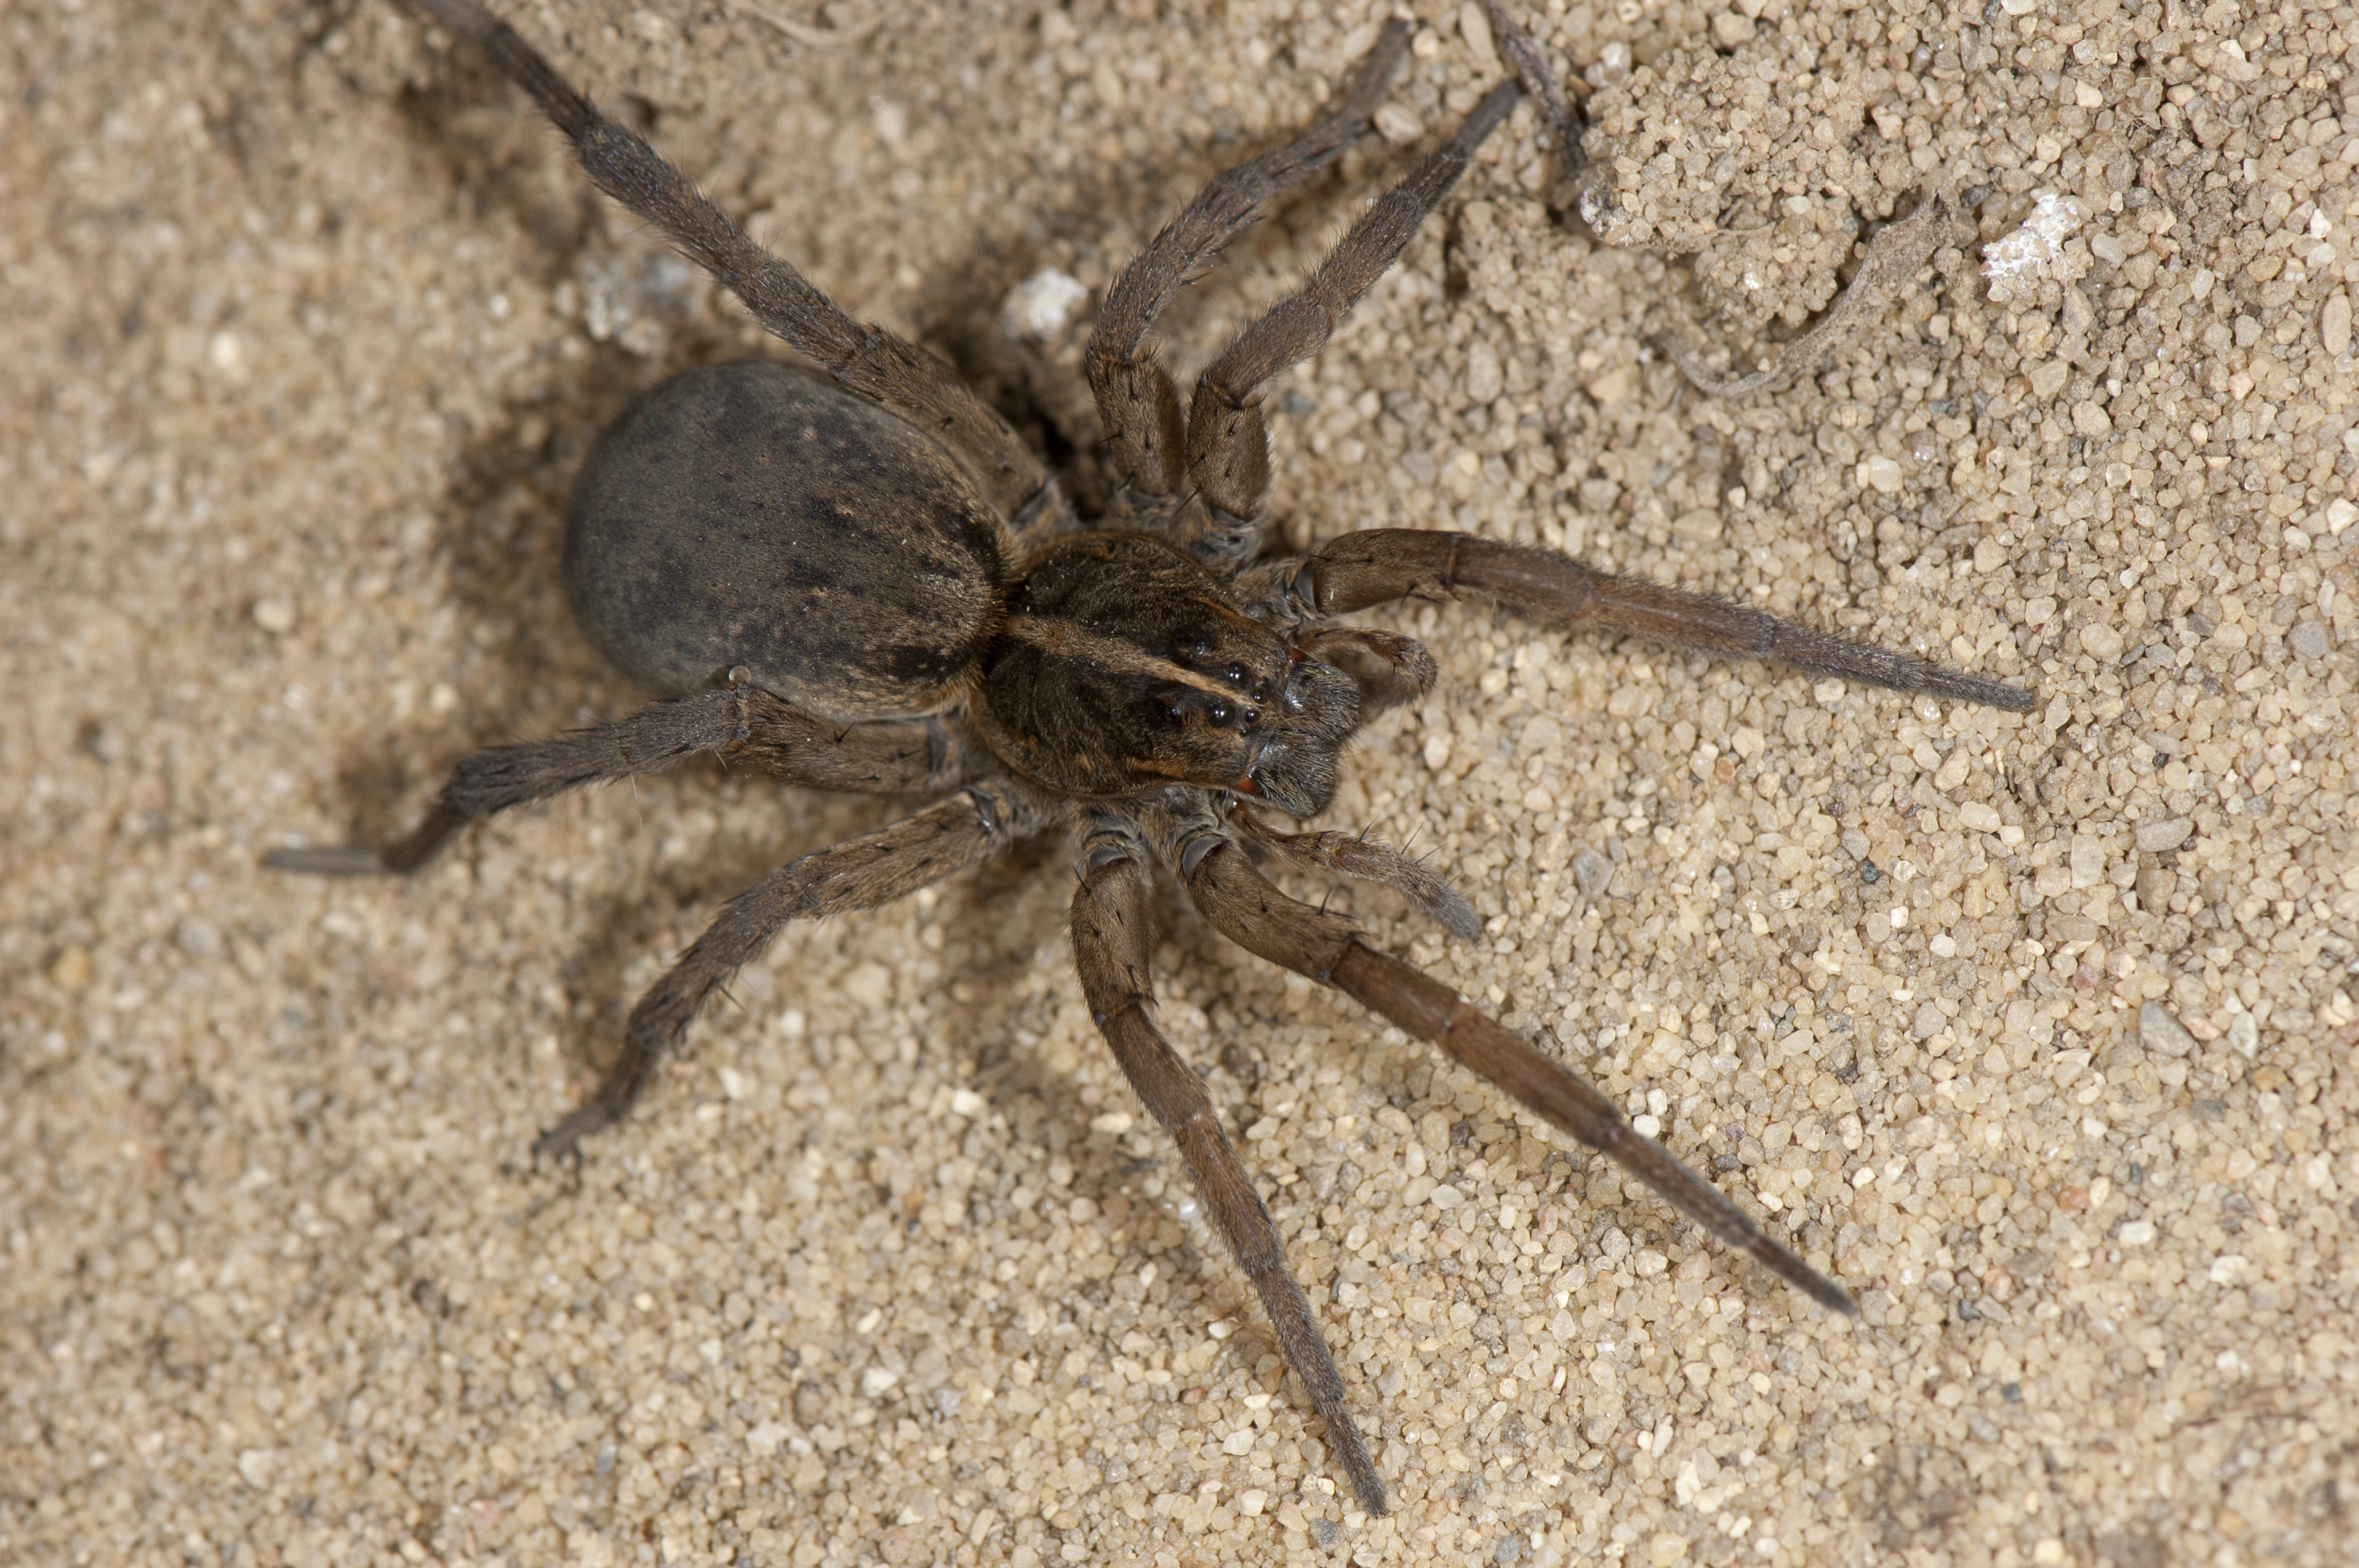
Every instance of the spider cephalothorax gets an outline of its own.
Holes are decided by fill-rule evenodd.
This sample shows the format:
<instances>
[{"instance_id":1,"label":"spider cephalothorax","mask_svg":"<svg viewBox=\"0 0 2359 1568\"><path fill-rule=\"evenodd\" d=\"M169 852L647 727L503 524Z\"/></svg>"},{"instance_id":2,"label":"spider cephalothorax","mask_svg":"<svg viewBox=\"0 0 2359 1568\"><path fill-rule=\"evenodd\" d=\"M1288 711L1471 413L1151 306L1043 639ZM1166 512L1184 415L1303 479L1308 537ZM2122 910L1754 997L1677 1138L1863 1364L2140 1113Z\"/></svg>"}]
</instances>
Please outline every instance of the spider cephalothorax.
<instances>
[{"instance_id":1,"label":"spider cephalothorax","mask_svg":"<svg viewBox=\"0 0 2359 1568\"><path fill-rule=\"evenodd\" d=\"M1461 534L1386 529L1347 534L1301 557L1259 559L1268 467L1258 402L1270 379L1314 353L1418 229L1518 95L1507 82L1363 216L1300 291L1255 321L1202 373L1188 413L1145 343L1158 311L1275 198L1327 163L1364 128L1407 41L1403 24L1387 27L1333 115L1297 140L1219 176L1117 278L1102 306L1085 361L1120 487L1108 518L1086 529L1034 454L940 363L891 334L862 326L745 235L639 138L607 120L513 32L468 0L416 0L440 22L483 46L574 141L590 176L734 291L766 326L821 370L759 362L701 368L655 387L599 439L569 506L563 577L586 633L627 673L676 697L618 723L467 757L411 836L386 849L282 849L278 867L332 873L414 870L467 821L584 784L658 770L701 751L759 762L797 784L874 793L946 795L921 813L782 868L735 899L633 1011L621 1055L594 1096L536 1146L558 1153L621 1116L713 991L791 920L871 907L951 874L1019 838L1063 828L1078 846L1071 937L1082 989L1130 1085L1172 1139L1261 1300L1364 1507L1382 1512L1386 1496L1309 1304L1284 1265L1282 1244L1203 1087L1152 1022L1153 871L1166 867L1211 925L1253 952L1341 990L1484 1076L1546 1119L1620 1162L1690 1217L1833 1309L1851 1301L1564 1066L1398 957L1368 945L1349 919L1288 898L1257 871L1243 845L1395 886L1461 937L1478 930L1472 909L1425 868L1349 834L1277 832L1249 803L1311 816L1333 798L1342 749L1364 714L1427 688L1434 664L1414 641L1337 619L1384 601L1482 595L1549 625L1584 623L1908 690L2024 708L2023 691L1782 622L1760 611L1593 570L1564 556Z\"/></svg>"},{"instance_id":2,"label":"spider cephalothorax","mask_svg":"<svg viewBox=\"0 0 2359 1568\"><path fill-rule=\"evenodd\" d=\"M1116 800L1167 784L1187 784L1262 798L1299 816L1323 811L1337 787L1339 750L1357 723L1362 708L1354 682L1252 618L1233 601L1227 585L1175 545L1148 535L1100 533L1059 542L1046 550L1011 593L995 643L984 656L975 717L993 751L1017 774L1057 794Z\"/></svg>"}]
</instances>

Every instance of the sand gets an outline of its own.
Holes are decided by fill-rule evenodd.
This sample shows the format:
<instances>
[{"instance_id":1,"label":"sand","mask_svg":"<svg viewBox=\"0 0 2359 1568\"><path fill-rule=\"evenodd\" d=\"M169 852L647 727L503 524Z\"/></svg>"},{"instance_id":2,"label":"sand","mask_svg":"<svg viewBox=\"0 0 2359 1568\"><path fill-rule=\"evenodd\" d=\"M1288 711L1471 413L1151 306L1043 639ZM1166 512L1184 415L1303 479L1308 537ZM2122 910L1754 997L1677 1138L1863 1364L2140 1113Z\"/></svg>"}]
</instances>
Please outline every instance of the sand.
<instances>
[{"instance_id":1,"label":"sand","mask_svg":"<svg viewBox=\"0 0 2359 1568\"><path fill-rule=\"evenodd\" d=\"M1810 1308L1423 1047L1237 952L1167 899L1162 1017L1247 1151L1397 1494L1389 1519L1357 1511L1249 1295L1096 1040L1064 948L1067 854L1052 842L882 912L788 933L577 1172L532 1165L530 1141L591 1086L633 997L763 870L905 811L696 765L484 826L411 881L321 882L262 871L266 848L398 833L468 750L632 709L553 589L558 509L589 434L663 373L756 345L745 319L586 188L513 91L386 4L148 5L87 0L0 16L0 1559L28 1563L1263 1563L2156 1564L2347 1562L2359 1447L2354 557L2359 9L2071 2L1549 5L1527 18L1551 57L1593 81L1599 163L1576 199L1525 106L1330 350L1272 398L1277 519L1296 546L1369 524L1450 526L1550 546L2030 685L2039 706L2015 717L1519 624L1478 604L1369 616L1432 641L1439 689L1370 728L1331 818L1429 851L1488 923L1457 946L1382 891L1289 875L1581 1068L1859 1294L1856 1324ZM518 24L840 298L944 352L1100 488L1078 358L1098 290L1201 179L1310 117L1376 16L1285 1L1071 6L533 0ZM1172 358L1190 373L1499 72L1488 31L1432 3L1375 136L1174 310ZM1731 402L1690 387L1647 340L1674 331L1724 373L1750 372L1836 295L1865 234L1943 189L1969 214L1796 385Z\"/></svg>"}]
</instances>

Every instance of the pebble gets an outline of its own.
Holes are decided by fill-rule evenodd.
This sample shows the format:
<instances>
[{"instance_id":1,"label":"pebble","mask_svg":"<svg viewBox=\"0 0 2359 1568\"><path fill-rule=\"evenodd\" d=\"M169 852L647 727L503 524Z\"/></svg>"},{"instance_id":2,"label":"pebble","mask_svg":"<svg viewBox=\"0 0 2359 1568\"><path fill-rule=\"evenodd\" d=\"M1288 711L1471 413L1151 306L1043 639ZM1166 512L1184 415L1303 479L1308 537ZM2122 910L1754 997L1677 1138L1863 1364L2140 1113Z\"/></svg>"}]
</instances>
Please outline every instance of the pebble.
<instances>
[{"instance_id":1,"label":"pebble","mask_svg":"<svg viewBox=\"0 0 2359 1568\"><path fill-rule=\"evenodd\" d=\"M2138 1032L2140 1043L2146 1049L2172 1057L2184 1058L2195 1051L2196 1042L2174 1014L2158 1001L2147 1001L2139 1009Z\"/></svg>"},{"instance_id":2,"label":"pebble","mask_svg":"<svg viewBox=\"0 0 2359 1568\"><path fill-rule=\"evenodd\" d=\"M1858 478L1862 486L1884 494L1897 494L1903 486L1905 476L1900 464L1892 458L1878 453L1864 459L1858 466Z\"/></svg>"}]
</instances>

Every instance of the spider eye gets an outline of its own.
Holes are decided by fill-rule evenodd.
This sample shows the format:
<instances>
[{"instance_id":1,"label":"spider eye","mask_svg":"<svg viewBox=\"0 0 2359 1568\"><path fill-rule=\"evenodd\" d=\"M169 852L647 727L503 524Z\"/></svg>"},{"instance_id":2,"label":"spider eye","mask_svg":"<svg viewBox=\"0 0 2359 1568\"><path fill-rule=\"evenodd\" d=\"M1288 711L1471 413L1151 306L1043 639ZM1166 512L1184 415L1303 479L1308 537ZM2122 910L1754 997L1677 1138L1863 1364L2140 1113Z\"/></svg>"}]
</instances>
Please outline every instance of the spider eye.
<instances>
[{"instance_id":1,"label":"spider eye","mask_svg":"<svg viewBox=\"0 0 2359 1568\"><path fill-rule=\"evenodd\" d=\"M1225 726L1230 720L1231 710L1226 704L1215 703L1210 708L1209 717L1213 724Z\"/></svg>"},{"instance_id":2,"label":"spider eye","mask_svg":"<svg viewBox=\"0 0 2359 1568\"><path fill-rule=\"evenodd\" d=\"M1243 687L1247 673L1242 665L1235 663L1230 663L1223 672L1223 677L1229 685Z\"/></svg>"},{"instance_id":3,"label":"spider eye","mask_svg":"<svg viewBox=\"0 0 2359 1568\"><path fill-rule=\"evenodd\" d=\"M1243 721L1248 728L1258 724L1261 717L1257 708L1248 708L1242 714Z\"/></svg>"}]
</instances>

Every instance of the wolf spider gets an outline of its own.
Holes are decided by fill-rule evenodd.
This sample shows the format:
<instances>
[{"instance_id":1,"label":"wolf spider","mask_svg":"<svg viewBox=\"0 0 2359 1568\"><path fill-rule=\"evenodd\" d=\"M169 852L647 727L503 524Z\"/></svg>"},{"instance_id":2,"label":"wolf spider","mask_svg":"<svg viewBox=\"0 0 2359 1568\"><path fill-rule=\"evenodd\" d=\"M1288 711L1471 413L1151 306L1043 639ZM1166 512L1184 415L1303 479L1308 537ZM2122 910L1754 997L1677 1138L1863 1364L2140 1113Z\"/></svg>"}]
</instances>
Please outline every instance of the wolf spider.
<instances>
[{"instance_id":1,"label":"wolf spider","mask_svg":"<svg viewBox=\"0 0 2359 1568\"><path fill-rule=\"evenodd\" d=\"M542 1136L535 1152L560 1155L624 1115L711 995L790 921L872 907L963 870L1021 838L1062 827L1078 842L1071 935L1080 980L1098 1026L1138 1098L1175 1141L1212 1215L1258 1294L1364 1508L1382 1513L1386 1494L1348 1409L1344 1387L1269 1217L1201 1082L1151 1018L1154 869L1168 866L1208 923L1251 952L1340 990L1473 1069L1555 1126L1611 1157L1705 1229L1837 1312L1853 1303L1586 1082L1411 965L1366 943L1351 920L1286 896L1256 868L1256 852L1393 886L1462 938L1477 933L1473 910L1430 871L1394 850L1345 834L1278 832L1255 808L1315 816L1336 792L1341 749L1369 714L1428 690L1436 666L1416 641L1336 619L1383 602L1483 595L1548 626L1582 624L1887 687L2021 709L2023 691L1784 622L1759 611L1593 570L1562 555L1455 533L1380 529L1348 534L1299 557L1262 556L1268 463L1259 399L1273 377L1313 354L1397 256L1520 95L1515 81L1493 88L1453 135L1363 214L1299 292L1256 319L1201 373L1188 410L1144 341L1161 310L1277 197L1328 165L1365 126L1405 48L1407 26L1389 24L1331 115L1301 137L1216 177L1112 284L1087 346L1086 366L1119 488L1107 515L1085 524L1012 429L928 353L853 318L745 234L639 137L605 118L514 31L468 0L415 0L437 22L482 47L574 143L588 176L737 295L764 326L821 371L761 360L691 370L650 390L598 438L568 505L562 575L579 622L624 672L677 696L621 721L464 758L417 829L389 848L277 850L271 866L329 874L415 871L467 822L588 784L658 771L700 752L760 763L792 784L878 794L954 792L926 811L785 866L734 899L632 1011L621 1054L592 1098Z\"/></svg>"}]
</instances>

